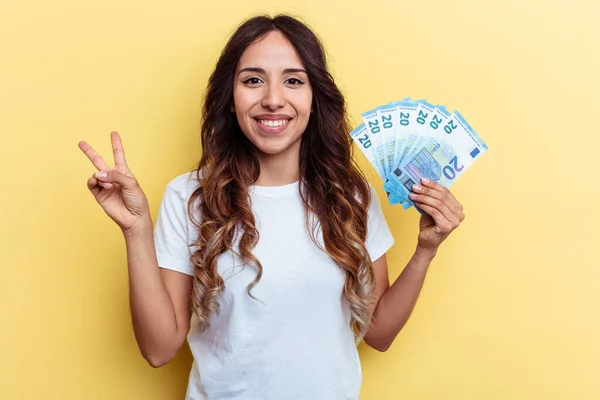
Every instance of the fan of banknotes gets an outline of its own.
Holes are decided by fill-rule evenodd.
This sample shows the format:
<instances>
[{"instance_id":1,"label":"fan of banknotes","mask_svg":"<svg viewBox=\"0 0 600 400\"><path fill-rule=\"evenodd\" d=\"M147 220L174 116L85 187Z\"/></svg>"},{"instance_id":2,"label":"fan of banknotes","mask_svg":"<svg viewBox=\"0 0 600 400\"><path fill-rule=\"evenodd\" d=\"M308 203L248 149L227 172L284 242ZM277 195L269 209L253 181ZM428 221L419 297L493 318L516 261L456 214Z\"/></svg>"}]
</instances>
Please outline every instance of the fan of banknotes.
<instances>
[{"instance_id":1,"label":"fan of banknotes","mask_svg":"<svg viewBox=\"0 0 600 400\"><path fill-rule=\"evenodd\" d=\"M487 150L487 146L457 110L450 114L444 106L430 104L425 100L405 99L375 108L362 114L363 122L349 134L383 180L388 199L391 204L401 204L405 210L415 205L408 196L413 185L420 182L422 177L436 181L447 189Z\"/></svg>"}]
</instances>

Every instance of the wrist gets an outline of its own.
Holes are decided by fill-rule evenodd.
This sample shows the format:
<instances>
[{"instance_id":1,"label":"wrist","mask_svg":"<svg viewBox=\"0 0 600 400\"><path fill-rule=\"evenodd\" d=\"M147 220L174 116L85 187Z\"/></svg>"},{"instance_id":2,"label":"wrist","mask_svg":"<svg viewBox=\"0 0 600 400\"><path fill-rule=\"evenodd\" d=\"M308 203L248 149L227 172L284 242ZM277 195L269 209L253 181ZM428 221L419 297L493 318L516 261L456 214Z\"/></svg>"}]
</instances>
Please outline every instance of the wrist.
<instances>
[{"instance_id":1,"label":"wrist","mask_svg":"<svg viewBox=\"0 0 600 400\"><path fill-rule=\"evenodd\" d=\"M135 237L142 235L146 235L148 232L153 233L153 223L151 218L148 214L148 216L142 216L135 222L131 226L126 229L123 229L122 232L126 240Z\"/></svg>"},{"instance_id":2,"label":"wrist","mask_svg":"<svg viewBox=\"0 0 600 400\"><path fill-rule=\"evenodd\" d=\"M435 248L429 247L424 247L420 245L417 245L415 252L414 257L420 260L422 260L428 263L432 261L435 257L437 253L438 248L436 246Z\"/></svg>"}]
</instances>

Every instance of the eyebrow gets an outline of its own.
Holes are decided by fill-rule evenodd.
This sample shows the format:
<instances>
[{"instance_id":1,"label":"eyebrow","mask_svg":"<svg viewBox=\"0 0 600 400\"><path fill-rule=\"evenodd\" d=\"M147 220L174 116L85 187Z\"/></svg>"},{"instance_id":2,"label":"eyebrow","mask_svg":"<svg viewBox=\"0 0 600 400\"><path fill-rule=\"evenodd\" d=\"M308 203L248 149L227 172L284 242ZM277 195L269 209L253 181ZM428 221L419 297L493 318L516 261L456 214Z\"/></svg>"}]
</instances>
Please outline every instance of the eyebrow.
<instances>
[{"instance_id":1,"label":"eyebrow","mask_svg":"<svg viewBox=\"0 0 600 400\"><path fill-rule=\"evenodd\" d=\"M248 67L242 69L238 72L238 76L243 72L253 72L265 74L266 73L264 69L255 67ZM307 74L306 70L299 68L288 68L283 71L283 73L297 73L299 72Z\"/></svg>"}]
</instances>

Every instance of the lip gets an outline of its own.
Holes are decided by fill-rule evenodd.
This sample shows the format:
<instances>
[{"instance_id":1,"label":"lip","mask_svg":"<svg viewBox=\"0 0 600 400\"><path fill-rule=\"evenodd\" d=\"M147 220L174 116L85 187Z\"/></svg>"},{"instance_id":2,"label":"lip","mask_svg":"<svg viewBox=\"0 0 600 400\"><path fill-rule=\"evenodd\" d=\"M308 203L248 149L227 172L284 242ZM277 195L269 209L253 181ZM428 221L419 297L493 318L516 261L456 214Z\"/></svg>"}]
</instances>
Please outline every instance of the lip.
<instances>
[{"instance_id":1,"label":"lip","mask_svg":"<svg viewBox=\"0 0 600 400\"><path fill-rule=\"evenodd\" d=\"M253 117L254 122L256 125L258 130L264 133L269 134L277 134L282 132L286 130L292 119L291 117L283 115L277 114L264 114L259 116ZM271 127L261 124L258 120L287 120L288 122L283 125L279 126Z\"/></svg>"},{"instance_id":2,"label":"lip","mask_svg":"<svg viewBox=\"0 0 600 400\"><path fill-rule=\"evenodd\" d=\"M253 116L254 119L259 120L281 120L283 119L290 120L294 117L292 117L286 114L261 114Z\"/></svg>"}]
</instances>

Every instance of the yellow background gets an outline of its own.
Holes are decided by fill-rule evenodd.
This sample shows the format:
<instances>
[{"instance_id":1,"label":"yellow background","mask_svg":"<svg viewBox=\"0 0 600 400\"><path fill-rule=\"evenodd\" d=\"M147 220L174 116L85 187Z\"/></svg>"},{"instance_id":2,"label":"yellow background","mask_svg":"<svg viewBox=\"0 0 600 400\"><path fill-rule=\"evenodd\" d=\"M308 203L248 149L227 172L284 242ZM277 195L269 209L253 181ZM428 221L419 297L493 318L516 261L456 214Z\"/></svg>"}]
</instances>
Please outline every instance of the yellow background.
<instances>
[{"instance_id":1,"label":"yellow background","mask_svg":"<svg viewBox=\"0 0 600 400\"><path fill-rule=\"evenodd\" d=\"M94 169L76 145L85 139L112 163L109 134L112 129L121 133L129 163L149 198L154 218L167 181L193 167L199 156L199 110L207 79L227 38L239 22L253 13L286 11L303 17L325 41L335 79L345 94L356 126L361 112L402 97L424 98L460 111L491 148L452 189L465 208L467 219L443 246L432 265L414 314L389 351L381 354L361 344L364 376L361 400L408 399L600 399L600 273L597 253L599 232L600 64L600 6L596 0L504 0L500 2L473 0L332 2L328 1L119 1L87 2L60 0L52 2L25 1L0 4L0 89L2 266L0 270L0 399L183 399L191 360L187 347L166 367L152 370L139 354L131 326L124 241L117 226L101 210L85 186ZM357 157L377 188L396 243L388 255L392 281L401 272L416 243L418 214L385 203L380 180L357 150Z\"/></svg>"}]
</instances>

